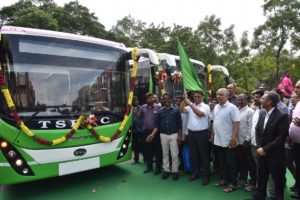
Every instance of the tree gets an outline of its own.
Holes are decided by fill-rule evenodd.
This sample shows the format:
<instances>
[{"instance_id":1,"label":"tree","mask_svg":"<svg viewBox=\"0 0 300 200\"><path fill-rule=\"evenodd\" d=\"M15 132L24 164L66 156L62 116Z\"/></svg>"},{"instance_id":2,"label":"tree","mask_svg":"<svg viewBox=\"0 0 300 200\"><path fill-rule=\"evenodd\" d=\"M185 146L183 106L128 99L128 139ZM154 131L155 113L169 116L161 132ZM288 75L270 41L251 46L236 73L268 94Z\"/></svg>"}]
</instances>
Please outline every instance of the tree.
<instances>
[{"instance_id":1,"label":"tree","mask_svg":"<svg viewBox=\"0 0 300 200\"><path fill-rule=\"evenodd\" d=\"M253 77L257 77L257 85L262 82L266 83L268 86L272 87L276 84L275 80L275 70L277 70L273 67L276 65L276 58L275 58L273 53L273 49L269 48L265 48L264 50L259 52L257 55L252 58L251 59L251 65L254 66L255 70L253 70L252 75Z\"/></svg>"},{"instance_id":2,"label":"tree","mask_svg":"<svg viewBox=\"0 0 300 200\"><path fill-rule=\"evenodd\" d=\"M74 1L64 5L64 7L60 7L52 0L21 0L16 3L9 6L3 7L0 11L0 26L6 25L21 26L25 27L45 29L74 33L78 34L104 38L106 35L105 27L100 23L94 13L90 13L86 7L80 5L78 1Z\"/></svg>"},{"instance_id":3,"label":"tree","mask_svg":"<svg viewBox=\"0 0 300 200\"><path fill-rule=\"evenodd\" d=\"M237 63L240 59L239 52L239 47L235 39L235 35L233 30L235 26L231 25L230 27L224 30L222 35L222 39L220 42L220 46L221 46L219 50L221 52L216 52L220 55L219 64L221 64L229 68L230 71L232 69L230 68L236 67Z\"/></svg>"},{"instance_id":4,"label":"tree","mask_svg":"<svg viewBox=\"0 0 300 200\"><path fill-rule=\"evenodd\" d=\"M254 34L253 47L257 49L267 48L268 49L272 49L274 52L276 60L275 80L278 81L279 79L279 72L281 64L281 54L285 46L289 41L295 49L296 46L299 39L300 28L299 24L300 18L299 12L300 6L299 0L265 0L265 4L263 5L264 13L267 18L266 22L255 29Z\"/></svg>"},{"instance_id":5,"label":"tree","mask_svg":"<svg viewBox=\"0 0 300 200\"><path fill-rule=\"evenodd\" d=\"M137 20L129 15L122 19L117 21L117 23L114 27L113 25L112 29L109 31L116 35L116 37L125 38L129 38L132 42L133 43L129 46L140 46L141 41L141 37L140 36L145 29L146 23L141 21L142 20Z\"/></svg>"},{"instance_id":6,"label":"tree","mask_svg":"<svg viewBox=\"0 0 300 200\"><path fill-rule=\"evenodd\" d=\"M95 15L95 13L90 13L89 9L79 4L78 0L74 1L64 5L63 10L63 14L64 12L63 18L57 18L61 27L63 28L68 27L68 32L76 33L81 35L85 35L92 36L100 38L104 38L106 34L105 28L99 21L98 23L98 19Z\"/></svg>"},{"instance_id":7,"label":"tree","mask_svg":"<svg viewBox=\"0 0 300 200\"><path fill-rule=\"evenodd\" d=\"M223 37L220 26L221 26L221 20L214 15L210 15L212 16L206 16L204 20L199 23L198 27L195 32L195 33L199 38L202 44L205 48L205 51L204 51L202 56L205 62L205 63L210 64L218 63L218 54L221 52L222 44Z\"/></svg>"},{"instance_id":8,"label":"tree","mask_svg":"<svg viewBox=\"0 0 300 200\"><path fill-rule=\"evenodd\" d=\"M177 41L177 37L178 37L184 48L189 58L198 59L199 59L199 55L197 51L200 47L200 42L196 36L194 34L192 28L188 27L184 27L179 25L174 24L174 26L170 33L168 43L167 41L165 52L176 55L179 55L178 50Z\"/></svg>"},{"instance_id":9,"label":"tree","mask_svg":"<svg viewBox=\"0 0 300 200\"><path fill-rule=\"evenodd\" d=\"M52 15L39 8L35 5L34 6L33 1L27 0L20 0L20 1L10 6L4 7L0 10L0 26L5 25L22 26L34 28L48 29L53 30L57 30L58 28L58 24L56 20L52 17Z\"/></svg>"},{"instance_id":10,"label":"tree","mask_svg":"<svg viewBox=\"0 0 300 200\"><path fill-rule=\"evenodd\" d=\"M145 48L148 48L157 50L159 52L164 52L166 49L167 38L169 37L170 31L170 27L166 27L163 23L156 26L152 23L151 23L148 28L145 28L145 30L143 30L140 36L141 37L141 41L140 45Z\"/></svg>"}]
</instances>

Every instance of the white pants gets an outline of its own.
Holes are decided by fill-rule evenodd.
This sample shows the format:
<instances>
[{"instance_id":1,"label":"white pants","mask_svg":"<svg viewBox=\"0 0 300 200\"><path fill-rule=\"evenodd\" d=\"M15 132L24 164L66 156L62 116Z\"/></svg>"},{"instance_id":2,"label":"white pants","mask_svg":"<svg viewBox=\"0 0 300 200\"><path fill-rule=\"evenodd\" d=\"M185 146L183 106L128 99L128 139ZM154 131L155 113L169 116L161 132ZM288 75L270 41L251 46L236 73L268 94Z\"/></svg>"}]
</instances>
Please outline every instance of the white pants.
<instances>
[{"instance_id":1,"label":"white pants","mask_svg":"<svg viewBox=\"0 0 300 200\"><path fill-rule=\"evenodd\" d=\"M178 172L179 160L178 153L179 155L179 150L177 140L178 135L179 134L175 133L169 135L161 133L160 135L161 141L162 150L163 154L163 168L165 172L169 172L176 173ZM171 152L172 162L172 170L170 170L169 153L170 152Z\"/></svg>"}]
</instances>

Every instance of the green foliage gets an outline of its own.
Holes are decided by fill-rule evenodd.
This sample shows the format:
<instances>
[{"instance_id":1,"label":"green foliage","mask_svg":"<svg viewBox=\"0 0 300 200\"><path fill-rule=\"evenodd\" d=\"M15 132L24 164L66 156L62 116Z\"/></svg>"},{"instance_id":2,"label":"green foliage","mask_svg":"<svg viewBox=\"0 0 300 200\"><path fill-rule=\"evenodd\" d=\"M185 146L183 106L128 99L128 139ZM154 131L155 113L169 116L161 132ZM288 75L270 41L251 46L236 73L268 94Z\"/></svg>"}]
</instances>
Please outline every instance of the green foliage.
<instances>
[{"instance_id":1,"label":"green foliage","mask_svg":"<svg viewBox=\"0 0 300 200\"><path fill-rule=\"evenodd\" d=\"M300 25L299 26L300 15L299 14L300 4L299 0L265 0L265 4L263 5L264 13L267 18L266 22L255 29L254 34L254 38L252 46L257 49L261 50L266 49L272 49L274 53L273 54L276 59L276 68L275 75L271 77L274 78L271 82L276 82L279 78L279 73L281 65L281 54L285 46L289 41L294 49L299 49L299 41Z\"/></svg>"},{"instance_id":2,"label":"green foliage","mask_svg":"<svg viewBox=\"0 0 300 200\"><path fill-rule=\"evenodd\" d=\"M140 36L145 28L146 23L139 20L134 19L130 14L122 19L117 21L116 25L112 27L113 28L109 31L115 34L117 38L119 37L124 39L125 38L129 38L131 41L131 45L129 46L139 46L140 42L141 42L141 38Z\"/></svg>"},{"instance_id":3,"label":"green foliage","mask_svg":"<svg viewBox=\"0 0 300 200\"><path fill-rule=\"evenodd\" d=\"M218 62L218 53L220 53L222 48L222 41L224 37L221 31L221 20L214 15L210 16L206 16L204 20L205 21L200 22L197 29L195 33L199 38L201 42L204 49L201 53L202 53L202 57L204 62L208 64L217 64Z\"/></svg>"},{"instance_id":4,"label":"green foliage","mask_svg":"<svg viewBox=\"0 0 300 200\"><path fill-rule=\"evenodd\" d=\"M167 26L163 23L156 25L152 23L148 25L144 22L129 15L117 21L110 31L106 31L104 26L99 22L97 17L77 1L70 2L61 7L56 4L53 0L20 0L16 3L0 9L0 26L5 25L10 25L46 29L73 33L107 39L123 43L129 47L137 46L152 49L158 52L178 55L178 51L176 38L178 37L183 45L185 50L189 57L201 61L206 64L219 64L228 68L231 77L229 81L237 83L238 92L249 93L255 89L260 82L264 82L273 87L277 85L278 76L282 74L285 70L291 70L294 82L300 78L300 61L299 57L295 57L293 53L300 49L300 17L299 13L300 7L300 0L264 0L263 11L267 18L266 22L255 29L254 32L253 41L249 41L247 32L244 32L241 38L237 41L234 31L234 24L222 30L221 25L221 19L214 15L208 16L201 20L196 30L176 24L172 27ZM226 86L223 75L219 72L213 72L213 93L219 88ZM287 44L290 44L291 49L287 49Z\"/></svg>"},{"instance_id":5,"label":"green foliage","mask_svg":"<svg viewBox=\"0 0 300 200\"><path fill-rule=\"evenodd\" d=\"M169 35L170 31L170 27L166 27L163 23L156 26L152 23L149 26L149 27L142 31L141 36L140 34L141 40L140 46L147 48L156 50L159 52L163 52L165 51L167 42L166 39Z\"/></svg>"},{"instance_id":6,"label":"green foliage","mask_svg":"<svg viewBox=\"0 0 300 200\"><path fill-rule=\"evenodd\" d=\"M105 27L100 23L94 13L90 13L88 9L84 6L80 5L78 1L74 1L64 5L64 7L60 7L52 0L21 0L16 3L9 6L3 7L0 11L0 25L8 25L19 26L52 30L74 33L83 35L87 35L97 37L105 37L106 35Z\"/></svg>"},{"instance_id":7,"label":"green foliage","mask_svg":"<svg viewBox=\"0 0 300 200\"><path fill-rule=\"evenodd\" d=\"M28 27L45 29L56 30L58 29L58 24L56 20L50 15L52 14L47 13L44 11L36 7L32 7L24 9L23 9L19 12L20 16L12 25L19 26L23 26Z\"/></svg>"}]
</instances>

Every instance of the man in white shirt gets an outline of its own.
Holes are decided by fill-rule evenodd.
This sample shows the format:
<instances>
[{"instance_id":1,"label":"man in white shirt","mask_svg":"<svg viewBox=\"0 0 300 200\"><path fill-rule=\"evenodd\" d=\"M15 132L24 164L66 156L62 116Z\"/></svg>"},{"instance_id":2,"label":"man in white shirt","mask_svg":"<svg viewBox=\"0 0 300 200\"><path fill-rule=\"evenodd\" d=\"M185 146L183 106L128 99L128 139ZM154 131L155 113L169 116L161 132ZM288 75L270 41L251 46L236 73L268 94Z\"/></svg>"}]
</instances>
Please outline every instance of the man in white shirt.
<instances>
[{"instance_id":1,"label":"man in white shirt","mask_svg":"<svg viewBox=\"0 0 300 200\"><path fill-rule=\"evenodd\" d=\"M240 174L239 179L239 185L241 186L245 186L247 185L248 173L249 171L250 177L249 183L252 185L256 185L257 177L255 163L252 156L251 151L250 141L251 137L252 119L254 112L248 105L248 97L244 94L242 94L238 96L237 101L239 107L240 115L240 127L238 135L238 139L239 145L237 149L238 150L239 170Z\"/></svg>"},{"instance_id":2,"label":"man in white shirt","mask_svg":"<svg viewBox=\"0 0 300 200\"><path fill-rule=\"evenodd\" d=\"M222 186L226 186L223 192L231 192L237 189L237 177L238 173L237 166L237 157L236 148L238 145L238 135L240 123L240 118L238 108L234 105L228 101L229 95L229 91L225 88L220 88L217 92L217 99L219 103L214 109L213 118L214 121L213 126L213 130L211 135L211 139L217 147L218 154L220 158L222 180L215 185L216 187Z\"/></svg>"},{"instance_id":3,"label":"man in white shirt","mask_svg":"<svg viewBox=\"0 0 300 200\"><path fill-rule=\"evenodd\" d=\"M181 142L177 145L179 145L179 154L180 162L179 169L181 174L185 169L184 168L184 161L182 153L184 146L188 144L188 131L187 127L188 117L188 113L181 113L182 127ZM177 96L175 101L176 105L175 105L179 110L180 105L183 100L183 97L181 96Z\"/></svg>"},{"instance_id":4,"label":"man in white shirt","mask_svg":"<svg viewBox=\"0 0 300 200\"><path fill-rule=\"evenodd\" d=\"M183 95L184 101L180 105L180 112L184 113L188 113L189 116L188 125L187 125L189 133L189 144L191 155L192 165L192 169L193 173L190 179L192 181L198 178L200 174L200 158L203 170L203 174L202 185L207 185L210 180L210 172L209 149L209 125L210 107L203 102L203 93L199 91L195 91L193 96L194 100L194 104L189 100L185 91Z\"/></svg>"},{"instance_id":5,"label":"man in white shirt","mask_svg":"<svg viewBox=\"0 0 300 200\"><path fill-rule=\"evenodd\" d=\"M255 163L254 167L253 165L256 175L257 173L258 157L257 152L257 148L255 132L255 128L257 124L261 107L260 99L264 94L264 92L260 90L256 90L252 93L253 97L254 104L252 108L255 110L252 118L251 135L250 141L251 141L251 147L252 158L254 159ZM256 189L257 181L255 183L251 181L245 188L245 190L251 192L255 190Z\"/></svg>"}]
</instances>

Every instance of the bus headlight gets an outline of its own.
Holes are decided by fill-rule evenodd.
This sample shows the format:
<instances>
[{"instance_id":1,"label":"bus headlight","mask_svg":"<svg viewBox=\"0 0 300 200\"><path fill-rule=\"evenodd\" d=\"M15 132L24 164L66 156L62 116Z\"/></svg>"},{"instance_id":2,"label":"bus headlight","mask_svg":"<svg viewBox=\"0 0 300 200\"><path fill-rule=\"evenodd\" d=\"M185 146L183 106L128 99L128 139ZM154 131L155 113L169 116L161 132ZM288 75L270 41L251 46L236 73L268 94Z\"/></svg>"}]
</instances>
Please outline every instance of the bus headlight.
<instances>
[{"instance_id":1,"label":"bus headlight","mask_svg":"<svg viewBox=\"0 0 300 200\"><path fill-rule=\"evenodd\" d=\"M14 158L16 156L16 152L12 150L11 149L8 153L8 155L12 158Z\"/></svg>"},{"instance_id":2,"label":"bus headlight","mask_svg":"<svg viewBox=\"0 0 300 200\"><path fill-rule=\"evenodd\" d=\"M23 170L23 174L28 174L29 171L28 168L24 168Z\"/></svg>"},{"instance_id":3,"label":"bus headlight","mask_svg":"<svg viewBox=\"0 0 300 200\"><path fill-rule=\"evenodd\" d=\"M8 162L11 168L17 172L19 174L23 176L33 176L34 174L32 170L26 161L23 157L21 153L12 145L9 142L2 138L0 138L0 149L4 156Z\"/></svg>"},{"instance_id":4,"label":"bus headlight","mask_svg":"<svg viewBox=\"0 0 300 200\"><path fill-rule=\"evenodd\" d=\"M17 159L15 163L16 163L16 165L20 167L21 166L23 165L23 161L21 159Z\"/></svg>"},{"instance_id":5,"label":"bus headlight","mask_svg":"<svg viewBox=\"0 0 300 200\"><path fill-rule=\"evenodd\" d=\"M132 129L128 128L130 129L128 130L126 135L125 136L123 143L122 142L121 148L118 155L117 159L119 160L120 159L124 156L125 156L126 153L130 144L131 135L131 131L130 130Z\"/></svg>"},{"instance_id":6,"label":"bus headlight","mask_svg":"<svg viewBox=\"0 0 300 200\"><path fill-rule=\"evenodd\" d=\"M9 144L5 141L2 141L1 144L1 148L3 148L3 149L7 147L8 145Z\"/></svg>"}]
</instances>

